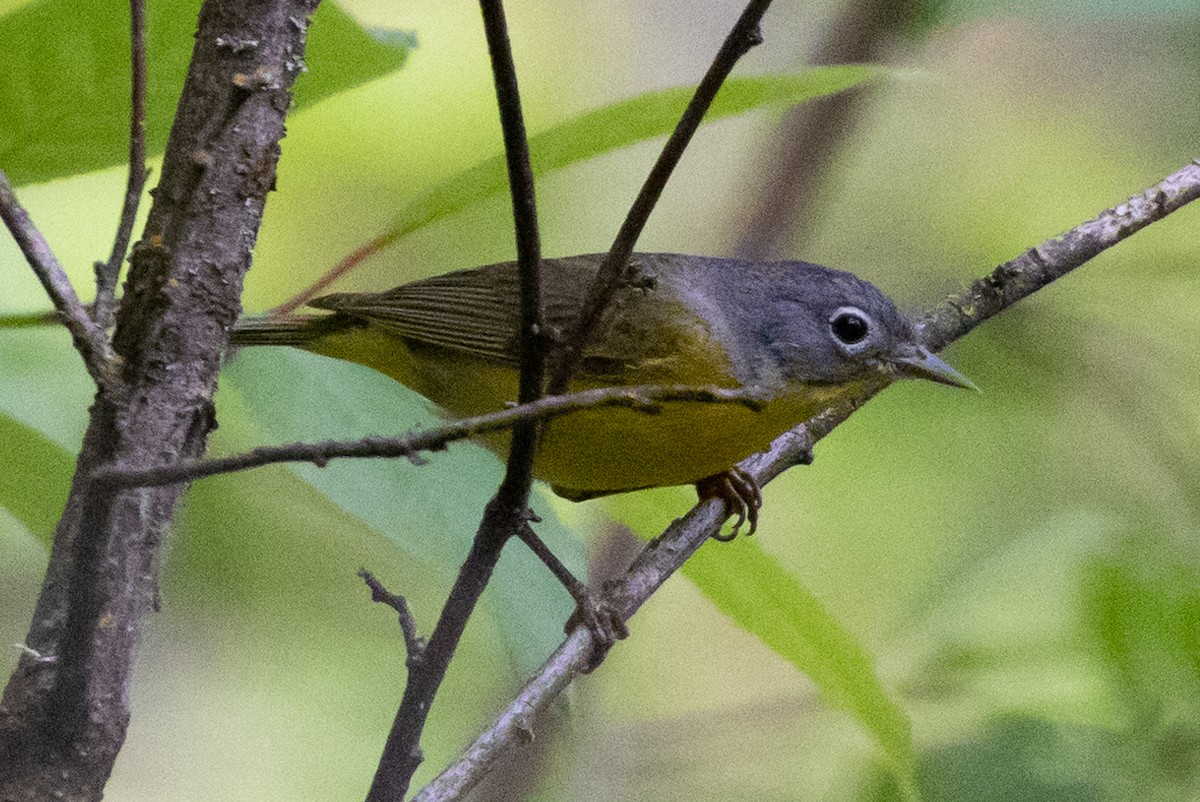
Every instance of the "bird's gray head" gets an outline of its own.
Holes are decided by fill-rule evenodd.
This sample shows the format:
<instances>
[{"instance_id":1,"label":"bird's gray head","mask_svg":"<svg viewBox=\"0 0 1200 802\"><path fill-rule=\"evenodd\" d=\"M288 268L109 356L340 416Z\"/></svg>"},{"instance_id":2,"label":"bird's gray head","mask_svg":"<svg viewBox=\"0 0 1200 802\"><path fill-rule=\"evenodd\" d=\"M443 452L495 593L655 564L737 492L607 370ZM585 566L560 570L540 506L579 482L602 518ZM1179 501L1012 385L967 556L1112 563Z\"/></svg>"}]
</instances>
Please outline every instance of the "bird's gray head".
<instances>
[{"instance_id":1,"label":"bird's gray head","mask_svg":"<svg viewBox=\"0 0 1200 802\"><path fill-rule=\"evenodd\" d=\"M774 353L787 380L841 385L881 374L888 379L921 378L959 387L975 389L971 381L917 343L912 325L889 298L870 283L849 273L802 262L782 262L758 266L763 273L757 286L771 289L759 301L763 316L753 327L761 333L765 345Z\"/></svg>"}]
</instances>

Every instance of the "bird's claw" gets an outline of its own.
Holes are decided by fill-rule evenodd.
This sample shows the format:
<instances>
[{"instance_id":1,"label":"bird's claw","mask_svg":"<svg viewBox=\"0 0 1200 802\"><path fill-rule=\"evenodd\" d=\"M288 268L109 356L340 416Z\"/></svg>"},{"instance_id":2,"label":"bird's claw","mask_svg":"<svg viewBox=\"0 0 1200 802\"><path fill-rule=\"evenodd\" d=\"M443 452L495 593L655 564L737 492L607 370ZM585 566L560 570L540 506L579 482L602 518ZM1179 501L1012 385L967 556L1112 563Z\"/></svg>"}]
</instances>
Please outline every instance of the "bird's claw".
<instances>
[{"instance_id":1,"label":"bird's claw","mask_svg":"<svg viewBox=\"0 0 1200 802\"><path fill-rule=\"evenodd\" d=\"M736 516L732 531L727 536L719 533L711 535L714 539L724 542L730 541L738 536L742 524L749 523L748 537L757 531L758 515L763 500L761 490L756 480L747 472L739 467L735 466L726 472L708 477L696 483L697 491L701 499L717 498L724 501L728 514Z\"/></svg>"},{"instance_id":2,"label":"bird's claw","mask_svg":"<svg viewBox=\"0 0 1200 802\"><path fill-rule=\"evenodd\" d=\"M624 639L629 636L629 630L619 611L604 602L596 602L589 593L578 600L576 609L564 626L564 631L569 634L577 627L582 626L587 628L593 636L593 651L582 673L589 673L598 667L616 641Z\"/></svg>"}]
</instances>

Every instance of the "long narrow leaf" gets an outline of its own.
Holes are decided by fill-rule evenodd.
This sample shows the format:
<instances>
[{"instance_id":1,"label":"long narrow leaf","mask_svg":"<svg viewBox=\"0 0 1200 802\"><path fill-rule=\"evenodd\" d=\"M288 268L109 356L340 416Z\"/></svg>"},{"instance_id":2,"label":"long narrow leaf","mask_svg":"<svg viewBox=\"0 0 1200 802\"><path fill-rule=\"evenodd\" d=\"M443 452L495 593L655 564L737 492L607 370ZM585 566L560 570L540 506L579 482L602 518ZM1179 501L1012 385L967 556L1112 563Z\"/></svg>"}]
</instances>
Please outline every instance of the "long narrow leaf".
<instances>
[{"instance_id":1,"label":"long narrow leaf","mask_svg":"<svg viewBox=\"0 0 1200 802\"><path fill-rule=\"evenodd\" d=\"M823 606L818 599L774 558L762 550L755 541L742 539L732 546L709 542L684 565L683 573L728 616L811 679L821 692L824 702L852 714L880 746L899 785L910 799L915 795L915 760L909 719L878 679L866 649Z\"/></svg>"},{"instance_id":2,"label":"long narrow leaf","mask_svg":"<svg viewBox=\"0 0 1200 802\"><path fill-rule=\"evenodd\" d=\"M650 92L584 113L531 137L530 150L535 175L544 175L601 154L670 133L691 96L693 88L689 86ZM832 66L813 69L800 74L734 78L726 82L705 118L707 123L763 108L784 108L817 97L833 94L860 84L874 75L868 68L856 66ZM507 180L504 157L497 154L429 189L405 208L380 243L395 240L430 223L461 210L475 202L506 190Z\"/></svg>"}]
</instances>

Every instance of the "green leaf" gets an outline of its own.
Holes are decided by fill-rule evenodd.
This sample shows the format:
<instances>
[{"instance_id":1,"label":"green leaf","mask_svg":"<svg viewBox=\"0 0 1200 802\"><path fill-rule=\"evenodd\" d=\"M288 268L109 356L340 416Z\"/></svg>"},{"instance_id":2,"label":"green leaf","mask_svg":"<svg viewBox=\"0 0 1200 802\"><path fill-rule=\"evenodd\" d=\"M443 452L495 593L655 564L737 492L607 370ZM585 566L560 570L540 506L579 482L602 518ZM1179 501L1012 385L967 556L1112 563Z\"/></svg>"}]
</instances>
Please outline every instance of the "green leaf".
<instances>
[{"instance_id":1,"label":"green leaf","mask_svg":"<svg viewBox=\"0 0 1200 802\"><path fill-rule=\"evenodd\" d=\"M1033 717L1012 715L990 722L980 737L932 750L920 758L919 783L922 798L931 802L1010 802L1017 800L1056 802L1093 802L1097 800L1134 798L1127 795L1132 772L1128 746L1111 732L1100 728L1061 726ZM891 802L905 798L889 778L881 778L874 791L860 797L875 802ZM1139 799L1159 798L1148 795Z\"/></svg>"},{"instance_id":2,"label":"green leaf","mask_svg":"<svg viewBox=\"0 0 1200 802\"><path fill-rule=\"evenodd\" d=\"M948 21L959 23L977 17L1000 16L1011 18L1025 17L1032 20L1061 19L1077 24L1105 20L1127 18L1143 19L1156 17L1176 20L1196 15L1200 8L1193 0L1091 0L1083 4L1077 0L940 0L941 16Z\"/></svg>"},{"instance_id":3,"label":"green leaf","mask_svg":"<svg viewBox=\"0 0 1200 802\"><path fill-rule=\"evenodd\" d=\"M408 429L435 425L441 420L427 401L389 378L364 367L287 348L251 348L240 350L223 371L217 409L226 445L244 449L266 442L355 438L371 435L399 434ZM468 552L485 504L499 485L503 467L496 456L475 444L459 443L416 466L404 460L336 460L323 469L303 463L289 469L345 513L390 539L403 554L453 573ZM533 670L561 639L563 623L570 614L573 602L554 578L527 548L506 548L487 594L510 661L521 671ZM543 519L537 530L549 546L579 576L586 567L586 553L578 539L535 499L533 503ZM236 437L237 420L250 417L260 430Z\"/></svg>"},{"instance_id":4,"label":"green leaf","mask_svg":"<svg viewBox=\"0 0 1200 802\"><path fill-rule=\"evenodd\" d=\"M906 714L886 690L873 670L872 659L861 644L822 606L819 600L776 560L760 548L755 541L743 539L732 545L709 542L684 565L683 572L723 612L814 681L826 702L853 715L879 744L899 785L911 799L915 796L915 765L910 722Z\"/></svg>"},{"instance_id":5,"label":"green leaf","mask_svg":"<svg viewBox=\"0 0 1200 802\"><path fill-rule=\"evenodd\" d=\"M9 469L0 471L0 504L44 543L49 544L64 506L74 468L74 459L68 451L35 430L5 415L0 414L0 453L4 454Z\"/></svg>"},{"instance_id":6,"label":"green leaf","mask_svg":"<svg viewBox=\"0 0 1200 802\"><path fill-rule=\"evenodd\" d=\"M690 86L650 92L584 113L530 137L530 154L535 175L544 175L607 152L671 133L695 89ZM799 74L735 78L726 82L705 117L707 123L763 108L785 108L814 98L833 94L858 85L874 75L873 71L861 66L833 66L817 68ZM503 154L487 159L429 189L408 206L381 240L390 242L507 188L507 174Z\"/></svg>"},{"instance_id":7,"label":"green leaf","mask_svg":"<svg viewBox=\"0 0 1200 802\"><path fill-rule=\"evenodd\" d=\"M1117 555L1094 558L1084 569L1082 587L1085 616L1105 658L1121 680L1121 685L1132 705L1150 718L1165 714L1174 719L1188 714L1193 723L1200 726L1200 577L1190 565L1162 545L1160 534L1147 526L1129 538Z\"/></svg>"},{"instance_id":8,"label":"green leaf","mask_svg":"<svg viewBox=\"0 0 1200 802\"><path fill-rule=\"evenodd\" d=\"M0 52L6 54L0 75L0 164L14 184L44 181L124 163L128 157L129 115L129 19L126 0L98 0L84 4L68 0L41 0L0 18ZM322 3L313 19L307 51L308 74L298 77L293 111L401 67L413 45L411 37L386 41L365 31L332 3ZM147 6L147 149L150 156L163 152L192 51L199 3L195 0L151 0Z\"/></svg>"}]
</instances>

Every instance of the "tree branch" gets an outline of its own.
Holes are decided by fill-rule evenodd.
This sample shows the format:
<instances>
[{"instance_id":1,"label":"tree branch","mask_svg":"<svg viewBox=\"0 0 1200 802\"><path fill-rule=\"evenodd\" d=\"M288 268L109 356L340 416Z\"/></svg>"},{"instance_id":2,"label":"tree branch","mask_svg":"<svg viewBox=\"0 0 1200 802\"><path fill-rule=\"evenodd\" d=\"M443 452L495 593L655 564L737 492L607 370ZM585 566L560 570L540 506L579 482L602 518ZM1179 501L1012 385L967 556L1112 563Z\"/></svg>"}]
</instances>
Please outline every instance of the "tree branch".
<instances>
[{"instance_id":1,"label":"tree branch","mask_svg":"<svg viewBox=\"0 0 1200 802\"><path fill-rule=\"evenodd\" d=\"M454 421L432 429L399 437L368 437L356 440L301 443L261 447L229 457L185 461L169 465L138 469L105 466L92 473L91 480L112 488L155 487L286 462L309 462L322 467L335 458L406 458L419 462L421 453L443 450L449 443L515 427L518 423L542 421L581 410L605 407L625 407L648 414L657 414L665 402L713 403L738 404L757 411L765 401L765 396L757 389L693 386L646 385L614 388L601 388L560 396L552 396L497 412Z\"/></svg>"},{"instance_id":2,"label":"tree branch","mask_svg":"<svg viewBox=\"0 0 1200 802\"><path fill-rule=\"evenodd\" d=\"M6 175L0 169L0 215L47 293L61 320L71 334L76 350L80 353L89 374L100 387L111 384L113 355L111 347L103 330L92 321L76 293L65 271L48 244L17 199Z\"/></svg>"},{"instance_id":3,"label":"tree branch","mask_svg":"<svg viewBox=\"0 0 1200 802\"><path fill-rule=\"evenodd\" d=\"M112 251L107 262L96 262L95 269L97 290L92 312L95 321L104 331L113 324L116 289L122 266L127 252L141 197L149 172L146 166L146 154L144 121L146 113L146 60L144 0L130 0L131 93L129 167L126 190Z\"/></svg>"},{"instance_id":4,"label":"tree branch","mask_svg":"<svg viewBox=\"0 0 1200 802\"><path fill-rule=\"evenodd\" d=\"M937 351L973 330L977 326L1138 231L1200 197L1200 161L1196 159L1152 188L1003 264L962 293L952 296L920 318L920 330L926 345ZM528 739L531 721L587 667L593 646L591 633L579 627L570 634L492 724L468 747L459 758L413 798L413 802L445 802L459 799L478 783L500 757ZM623 576L606 589L606 602L627 619L702 545L717 531L725 518L724 504L717 500L702 501L647 546ZM767 452L750 457L740 465L764 485L788 468L803 461L811 448L884 387L880 384L777 438Z\"/></svg>"},{"instance_id":5,"label":"tree branch","mask_svg":"<svg viewBox=\"0 0 1200 802\"><path fill-rule=\"evenodd\" d=\"M419 745L429 709L463 633L465 626L492 574L505 543L526 524L529 516L527 507L539 426L538 420L525 418L515 421L505 475L495 497L487 505L472 546L419 661L409 670L405 691L367 798L369 802L401 802L423 757ZM517 82L502 0L479 0L491 62L505 148L513 210L521 304L519 402L528 404L541 398L545 363L539 272L541 259L534 184Z\"/></svg>"},{"instance_id":6,"label":"tree branch","mask_svg":"<svg viewBox=\"0 0 1200 802\"><path fill-rule=\"evenodd\" d=\"M135 249L113 339L115 369L111 388L102 385L91 411L67 505L57 528L46 575L25 643L29 647L6 686L0 712L0 800L99 800L130 723L129 693L140 627L154 605L161 544L184 486L111 492L87 478L102 466L146 467L199 456L214 422L212 401L223 349L240 310L239 297L268 193L272 189L292 83L303 61L308 20L317 0L271 0L243 4L208 0L201 8L193 56L169 139L144 238ZM231 29L259 42L256 48L230 53L220 44ZM55 296L72 298L70 319L99 333L73 297L58 289ZM37 661L33 653L55 658Z\"/></svg>"},{"instance_id":7,"label":"tree branch","mask_svg":"<svg viewBox=\"0 0 1200 802\"><path fill-rule=\"evenodd\" d=\"M772 0L751 0L729 33L695 92L688 106L655 163L627 215L589 290L587 297L571 331L557 353L555 363L552 367L548 391L553 394L562 394L576 369L592 334L610 300L620 286L637 241L673 172L726 78L743 55L763 40L759 25Z\"/></svg>"}]
</instances>

